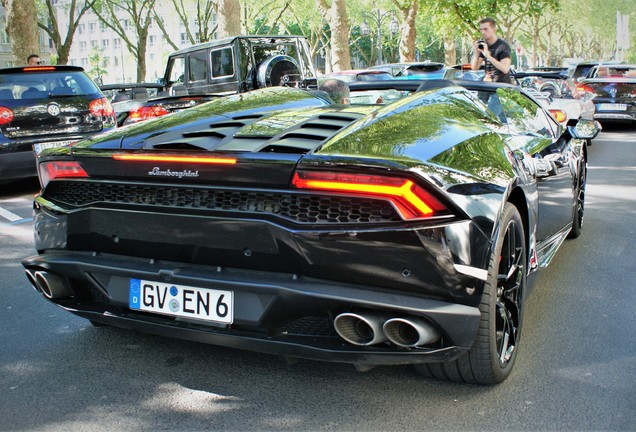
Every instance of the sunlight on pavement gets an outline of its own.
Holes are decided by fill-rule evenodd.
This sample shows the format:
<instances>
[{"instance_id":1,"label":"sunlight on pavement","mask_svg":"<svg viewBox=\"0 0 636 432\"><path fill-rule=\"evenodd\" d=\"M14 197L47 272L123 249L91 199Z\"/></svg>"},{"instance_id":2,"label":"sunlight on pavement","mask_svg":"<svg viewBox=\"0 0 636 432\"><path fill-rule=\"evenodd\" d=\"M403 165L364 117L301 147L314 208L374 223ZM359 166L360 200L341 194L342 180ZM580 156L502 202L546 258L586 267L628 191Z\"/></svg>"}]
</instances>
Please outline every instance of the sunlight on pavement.
<instances>
[{"instance_id":1,"label":"sunlight on pavement","mask_svg":"<svg viewBox=\"0 0 636 432\"><path fill-rule=\"evenodd\" d=\"M230 411L241 408L240 399L232 396L225 396L205 391L190 389L177 383L166 383L158 386L154 396L150 397L143 402L145 408L162 411L173 411L185 413L211 414Z\"/></svg>"}]
</instances>

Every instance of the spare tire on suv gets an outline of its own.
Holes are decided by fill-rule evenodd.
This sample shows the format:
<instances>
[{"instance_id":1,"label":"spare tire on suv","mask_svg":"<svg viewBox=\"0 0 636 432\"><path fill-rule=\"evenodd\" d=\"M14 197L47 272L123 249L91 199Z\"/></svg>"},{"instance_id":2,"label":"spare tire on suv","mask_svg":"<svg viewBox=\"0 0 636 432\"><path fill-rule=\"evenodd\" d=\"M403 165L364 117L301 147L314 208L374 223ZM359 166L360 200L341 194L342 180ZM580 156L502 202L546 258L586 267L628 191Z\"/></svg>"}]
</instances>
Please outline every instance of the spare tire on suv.
<instances>
[{"instance_id":1,"label":"spare tire on suv","mask_svg":"<svg viewBox=\"0 0 636 432\"><path fill-rule=\"evenodd\" d=\"M258 68L257 77L258 88L284 85L293 85L302 80L299 66L295 59L286 55L276 55L269 58L262 62Z\"/></svg>"}]
</instances>

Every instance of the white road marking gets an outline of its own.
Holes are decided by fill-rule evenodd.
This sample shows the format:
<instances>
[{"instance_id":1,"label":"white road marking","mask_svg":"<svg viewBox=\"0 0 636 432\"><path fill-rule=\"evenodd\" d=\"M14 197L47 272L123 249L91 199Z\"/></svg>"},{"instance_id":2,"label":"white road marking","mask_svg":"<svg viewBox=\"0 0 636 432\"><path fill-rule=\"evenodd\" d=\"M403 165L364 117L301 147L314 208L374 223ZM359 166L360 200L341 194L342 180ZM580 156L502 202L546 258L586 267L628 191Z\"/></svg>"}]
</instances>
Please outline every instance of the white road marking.
<instances>
[{"instance_id":1,"label":"white road marking","mask_svg":"<svg viewBox=\"0 0 636 432\"><path fill-rule=\"evenodd\" d=\"M0 207L0 217L2 217L12 222L22 219L23 218L7 210Z\"/></svg>"}]
</instances>

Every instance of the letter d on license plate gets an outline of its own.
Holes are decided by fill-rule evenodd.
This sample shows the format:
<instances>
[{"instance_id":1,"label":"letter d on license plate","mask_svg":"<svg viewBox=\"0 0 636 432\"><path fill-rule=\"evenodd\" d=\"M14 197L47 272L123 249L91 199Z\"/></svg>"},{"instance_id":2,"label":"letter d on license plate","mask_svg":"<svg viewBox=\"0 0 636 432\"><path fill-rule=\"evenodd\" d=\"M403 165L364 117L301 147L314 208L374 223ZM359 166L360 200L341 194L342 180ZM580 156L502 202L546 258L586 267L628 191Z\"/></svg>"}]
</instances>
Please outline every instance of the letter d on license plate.
<instances>
[{"instance_id":1,"label":"letter d on license plate","mask_svg":"<svg viewBox=\"0 0 636 432\"><path fill-rule=\"evenodd\" d=\"M131 309L158 313L173 316L190 318L229 324L233 322L233 291L217 290L136 279L131 278L129 289L129 305Z\"/></svg>"}]
</instances>

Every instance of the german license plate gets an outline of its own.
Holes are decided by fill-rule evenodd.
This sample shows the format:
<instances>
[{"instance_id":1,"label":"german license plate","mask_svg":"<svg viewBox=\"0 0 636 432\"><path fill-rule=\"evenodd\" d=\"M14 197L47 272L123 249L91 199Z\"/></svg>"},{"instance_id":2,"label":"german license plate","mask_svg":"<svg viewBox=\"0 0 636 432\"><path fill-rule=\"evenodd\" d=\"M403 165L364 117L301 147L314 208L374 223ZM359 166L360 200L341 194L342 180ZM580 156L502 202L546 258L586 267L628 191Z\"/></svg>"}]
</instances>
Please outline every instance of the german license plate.
<instances>
[{"instance_id":1,"label":"german license plate","mask_svg":"<svg viewBox=\"0 0 636 432\"><path fill-rule=\"evenodd\" d=\"M146 311L178 317L184 317L214 322L229 324L233 323L233 291L218 290L137 279L131 278L129 288L129 307L134 310Z\"/></svg>"},{"instance_id":2,"label":"german license plate","mask_svg":"<svg viewBox=\"0 0 636 432\"><path fill-rule=\"evenodd\" d=\"M616 104L606 103L602 103L598 105L598 110L601 111L626 111L627 109L627 105L625 104Z\"/></svg>"},{"instance_id":3,"label":"german license plate","mask_svg":"<svg viewBox=\"0 0 636 432\"><path fill-rule=\"evenodd\" d=\"M33 148L36 155L37 155L42 151L46 149L52 148L63 147L71 145L76 143L78 141L72 140L68 140L64 141L50 142L42 143L38 143L33 145Z\"/></svg>"}]
</instances>

